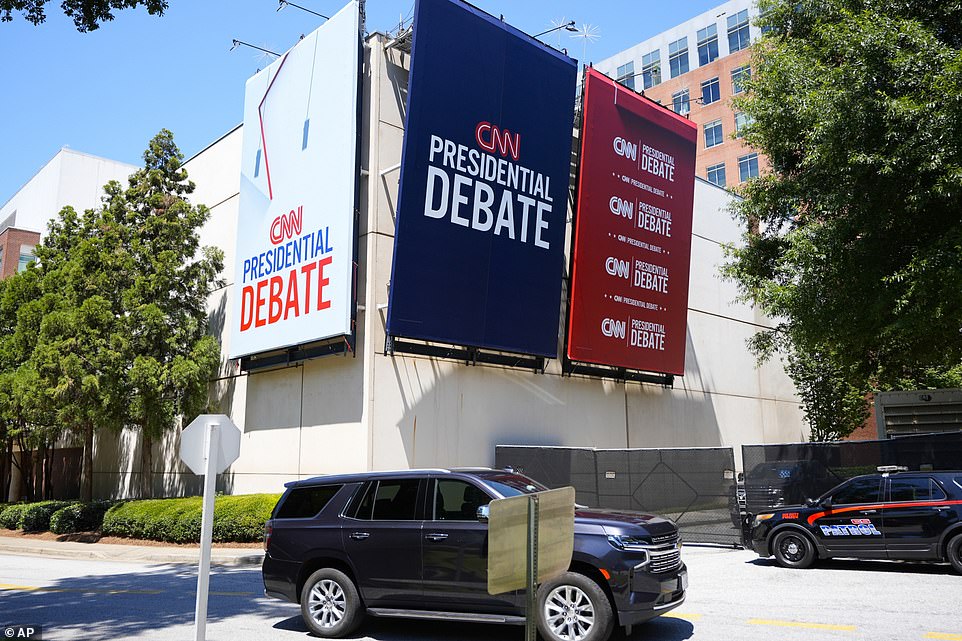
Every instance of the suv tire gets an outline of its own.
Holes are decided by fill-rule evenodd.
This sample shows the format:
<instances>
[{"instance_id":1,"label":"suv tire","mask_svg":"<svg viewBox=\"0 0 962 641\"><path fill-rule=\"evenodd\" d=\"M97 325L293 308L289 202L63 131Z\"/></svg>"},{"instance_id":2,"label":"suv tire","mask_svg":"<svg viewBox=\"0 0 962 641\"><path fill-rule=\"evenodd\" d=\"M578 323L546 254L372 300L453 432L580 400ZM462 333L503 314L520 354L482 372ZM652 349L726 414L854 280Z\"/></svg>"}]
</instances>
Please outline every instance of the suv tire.
<instances>
[{"instance_id":1,"label":"suv tire","mask_svg":"<svg viewBox=\"0 0 962 641\"><path fill-rule=\"evenodd\" d=\"M537 601L538 607L537 625L542 638L546 641L607 641L612 631L614 620L611 604L603 589L593 580L581 574L567 572L546 582L539 588Z\"/></svg>"},{"instance_id":2,"label":"suv tire","mask_svg":"<svg viewBox=\"0 0 962 641\"><path fill-rule=\"evenodd\" d=\"M949 542L947 546L947 559L957 573L962 573L962 534L956 534Z\"/></svg>"},{"instance_id":3,"label":"suv tire","mask_svg":"<svg viewBox=\"0 0 962 641\"><path fill-rule=\"evenodd\" d=\"M305 583L301 595L301 609L302 617L310 631L315 635L326 638L340 638L354 631L361 624L364 609L354 583L347 575L333 568L324 568L313 572Z\"/></svg>"},{"instance_id":4,"label":"suv tire","mask_svg":"<svg viewBox=\"0 0 962 641\"><path fill-rule=\"evenodd\" d=\"M772 552L778 564L785 568L802 569L810 567L814 562L816 557L814 546L806 535L800 531L790 529L778 533L773 541Z\"/></svg>"}]
</instances>

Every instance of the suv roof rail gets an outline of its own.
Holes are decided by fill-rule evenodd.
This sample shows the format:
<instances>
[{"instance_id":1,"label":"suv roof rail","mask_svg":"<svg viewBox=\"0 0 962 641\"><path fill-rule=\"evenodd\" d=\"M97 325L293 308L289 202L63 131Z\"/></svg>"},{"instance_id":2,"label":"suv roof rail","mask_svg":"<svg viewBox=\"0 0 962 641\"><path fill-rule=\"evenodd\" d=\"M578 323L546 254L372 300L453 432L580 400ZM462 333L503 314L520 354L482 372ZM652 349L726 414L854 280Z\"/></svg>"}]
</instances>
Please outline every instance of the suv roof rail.
<instances>
[{"instance_id":1,"label":"suv roof rail","mask_svg":"<svg viewBox=\"0 0 962 641\"><path fill-rule=\"evenodd\" d=\"M907 466L889 465L884 465L876 467L878 472L887 474L888 473L906 472L910 470Z\"/></svg>"}]
</instances>

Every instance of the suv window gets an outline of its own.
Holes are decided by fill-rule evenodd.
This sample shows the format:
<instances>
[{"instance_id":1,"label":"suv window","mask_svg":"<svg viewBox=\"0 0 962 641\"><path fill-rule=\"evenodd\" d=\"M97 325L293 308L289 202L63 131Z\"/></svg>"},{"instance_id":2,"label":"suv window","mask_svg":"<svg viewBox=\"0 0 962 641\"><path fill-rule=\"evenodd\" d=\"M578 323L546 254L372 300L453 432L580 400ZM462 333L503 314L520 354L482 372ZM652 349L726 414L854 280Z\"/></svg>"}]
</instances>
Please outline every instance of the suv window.
<instances>
[{"instance_id":1,"label":"suv window","mask_svg":"<svg viewBox=\"0 0 962 641\"><path fill-rule=\"evenodd\" d=\"M328 485L324 486L297 487L292 489L283 503L280 504L274 518L312 518L318 514L341 488L341 485Z\"/></svg>"},{"instance_id":2,"label":"suv window","mask_svg":"<svg viewBox=\"0 0 962 641\"><path fill-rule=\"evenodd\" d=\"M372 482L365 487L363 498L350 511L350 516L363 520L399 521L415 520L419 479L398 479Z\"/></svg>"},{"instance_id":3,"label":"suv window","mask_svg":"<svg viewBox=\"0 0 962 641\"><path fill-rule=\"evenodd\" d=\"M868 503L875 503L880 501L880 477L869 478L854 479L834 492L832 498L832 502L837 505Z\"/></svg>"},{"instance_id":4,"label":"suv window","mask_svg":"<svg viewBox=\"0 0 962 641\"><path fill-rule=\"evenodd\" d=\"M890 479L890 500L895 501L920 501L943 500L947 497L944 492L932 479L927 477L921 478L909 478L899 477Z\"/></svg>"},{"instance_id":5,"label":"suv window","mask_svg":"<svg viewBox=\"0 0 962 641\"><path fill-rule=\"evenodd\" d=\"M492 499L482 490L471 484L460 480L440 479L435 482L433 497L433 520L446 520L473 521L477 520L477 510L480 506L488 504Z\"/></svg>"}]
</instances>

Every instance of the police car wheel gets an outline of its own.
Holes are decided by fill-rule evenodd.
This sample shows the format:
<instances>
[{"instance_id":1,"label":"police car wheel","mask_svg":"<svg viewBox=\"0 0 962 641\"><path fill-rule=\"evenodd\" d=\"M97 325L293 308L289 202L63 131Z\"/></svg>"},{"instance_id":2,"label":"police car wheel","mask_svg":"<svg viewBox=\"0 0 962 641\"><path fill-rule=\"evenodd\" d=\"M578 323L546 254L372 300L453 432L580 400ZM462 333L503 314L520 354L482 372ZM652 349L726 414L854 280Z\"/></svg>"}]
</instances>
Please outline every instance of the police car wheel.
<instances>
[{"instance_id":1,"label":"police car wheel","mask_svg":"<svg viewBox=\"0 0 962 641\"><path fill-rule=\"evenodd\" d=\"M815 553L813 545L805 535L794 531L785 531L778 534L773 541L772 550L776 560L782 567L799 569L806 568L812 565L815 559Z\"/></svg>"},{"instance_id":2,"label":"police car wheel","mask_svg":"<svg viewBox=\"0 0 962 641\"><path fill-rule=\"evenodd\" d=\"M957 573L962 573L962 534L958 534L949 541L947 548L947 558Z\"/></svg>"}]
</instances>

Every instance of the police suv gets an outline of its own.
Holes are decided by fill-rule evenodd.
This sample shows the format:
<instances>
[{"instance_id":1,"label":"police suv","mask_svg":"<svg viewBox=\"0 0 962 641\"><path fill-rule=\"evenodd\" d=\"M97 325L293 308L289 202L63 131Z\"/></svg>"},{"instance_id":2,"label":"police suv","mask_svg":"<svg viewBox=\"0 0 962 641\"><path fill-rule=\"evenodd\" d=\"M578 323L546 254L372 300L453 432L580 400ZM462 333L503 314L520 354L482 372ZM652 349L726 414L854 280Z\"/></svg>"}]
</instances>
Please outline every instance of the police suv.
<instances>
[{"instance_id":1,"label":"police suv","mask_svg":"<svg viewBox=\"0 0 962 641\"><path fill-rule=\"evenodd\" d=\"M847 480L817 499L809 499L804 506L786 507L757 514L752 525L751 540L754 550L762 557L774 556L780 566L792 568L807 568L820 558L845 557L849 558L948 561L958 573L962 573L962 472L908 472L906 467L881 466L878 474L860 476Z\"/></svg>"}]
</instances>

